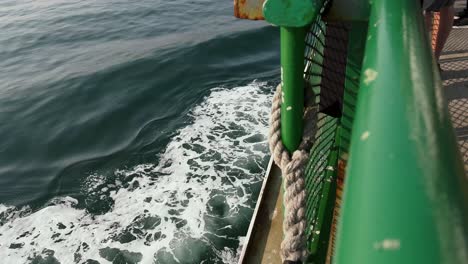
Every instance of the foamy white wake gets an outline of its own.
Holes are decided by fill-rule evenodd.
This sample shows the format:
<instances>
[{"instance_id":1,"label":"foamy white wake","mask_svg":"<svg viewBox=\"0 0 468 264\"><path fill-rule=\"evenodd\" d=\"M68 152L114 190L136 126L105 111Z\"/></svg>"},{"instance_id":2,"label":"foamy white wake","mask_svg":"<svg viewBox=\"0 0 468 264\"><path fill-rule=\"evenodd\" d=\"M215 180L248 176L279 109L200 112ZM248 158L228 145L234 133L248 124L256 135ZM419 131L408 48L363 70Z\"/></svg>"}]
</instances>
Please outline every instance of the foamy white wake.
<instances>
[{"instance_id":1,"label":"foamy white wake","mask_svg":"<svg viewBox=\"0 0 468 264\"><path fill-rule=\"evenodd\" d=\"M101 200L112 200L113 206L107 213L98 215L76 208L77 201L70 197L57 198L39 211L32 212L27 208L16 208L0 204L0 263L25 263L45 261L49 263L119 263L234 263L254 206L252 195L257 195L267 161L266 131L268 122L271 91L264 83L253 83L247 86L231 89L217 88L199 105L190 112L194 122L184 128L180 129L161 155L157 164L142 164L128 170L117 170L111 180L102 175L92 175L83 184L87 194Z\"/></svg>"}]
</instances>

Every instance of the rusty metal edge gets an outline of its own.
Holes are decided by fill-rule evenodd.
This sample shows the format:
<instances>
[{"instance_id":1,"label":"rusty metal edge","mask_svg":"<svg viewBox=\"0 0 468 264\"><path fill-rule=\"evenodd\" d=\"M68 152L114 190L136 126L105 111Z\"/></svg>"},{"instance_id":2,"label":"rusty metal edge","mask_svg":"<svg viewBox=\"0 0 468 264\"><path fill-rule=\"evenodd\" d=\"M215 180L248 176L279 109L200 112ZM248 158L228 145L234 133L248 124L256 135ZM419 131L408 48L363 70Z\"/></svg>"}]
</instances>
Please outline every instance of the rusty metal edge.
<instances>
[{"instance_id":1,"label":"rusty metal edge","mask_svg":"<svg viewBox=\"0 0 468 264\"><path fill-rule=\"evenodd\" d=\"M234 16L240 19L257 20L264 20L264 19L263 15L259 16L250 16L247 14L242 13L239 11L241 6L239 5L239 1L242 1L240 0L234 0ZM246 0L248 1L250 0Z\"/></svg>"}]
</instances>

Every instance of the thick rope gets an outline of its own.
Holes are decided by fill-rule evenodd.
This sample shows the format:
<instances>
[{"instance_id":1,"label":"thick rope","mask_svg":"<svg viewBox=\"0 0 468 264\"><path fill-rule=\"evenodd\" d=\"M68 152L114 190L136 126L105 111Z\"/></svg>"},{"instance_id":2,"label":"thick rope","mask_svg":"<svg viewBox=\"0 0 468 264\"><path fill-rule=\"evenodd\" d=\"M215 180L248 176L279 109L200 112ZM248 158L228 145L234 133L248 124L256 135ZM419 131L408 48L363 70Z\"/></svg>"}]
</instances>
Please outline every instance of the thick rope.
<instances>
[{"instance_id":1,"label":"thick rope","mask_svg":"<svg viewBox=\"0 0 468 264\"><path fill-rule=\"evenodd\" d=\"M269 142L271 152L275 162L282 170L284 190L283 202L285 211L285 217L283 223L283 231L284 237L281 246L281 256L283 263L298 262L303 261L307 258L306 239L305 235L306 225L306 217L305 213L306 209L305 170L309 157L308 151L310 148L316 122L311 119L316 117L316 108L312 107L314 97L311 89L306 85L305 93L304 130L303 137L299 148L293 152L292 157L283 144L281 138L281 107L283 92L282 94L281 85L278 86L273 99L271 114Z\"/></svg>"}]
</instances>

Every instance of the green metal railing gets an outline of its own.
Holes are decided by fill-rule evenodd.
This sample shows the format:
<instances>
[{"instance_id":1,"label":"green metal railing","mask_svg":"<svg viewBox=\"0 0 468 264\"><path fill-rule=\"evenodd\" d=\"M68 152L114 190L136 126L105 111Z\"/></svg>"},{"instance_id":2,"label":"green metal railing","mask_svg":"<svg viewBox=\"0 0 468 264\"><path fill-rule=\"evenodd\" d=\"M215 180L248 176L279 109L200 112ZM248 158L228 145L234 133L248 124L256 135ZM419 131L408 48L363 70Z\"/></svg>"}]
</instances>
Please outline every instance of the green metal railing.
<instances>
[{"instance_id":1,"label":"green metal railing","mask_svg":"<svg viewBox=\"0 0 468 264\"><path fill-rule=\"evenodd\" d=\"M347 263L350 258L355 263L468 263L468 185L452 128L438 73L433 61L427 35L418 1L396 0L373 1L369 22L369 29L365 51L351 144L349 166L345 185L343 209L339 227L335 263Z\"/></svg>"},{"instance_id":2,"label":"green metal railing","mask_svg":"<svg viewBox=\"0 0 468 264\"><path fill-rule=\"evenodd\" d=\"M386 263L468 263L468 183L453 132L437 69L433 61L426 31L423 24L422 11L417 0L372 0L343 0L327 1L294 0L285 7L283 0L266 0L263 14L268 22L281 26L281 57L284 100L281 116L283 141L289 151L295 150L300 142L303 125L302 119L303 89L313 89L317 111L315 139L306 171L307 206L306 210L309 263L356 263L363 264Z\"/></svg>"}]
</instances>

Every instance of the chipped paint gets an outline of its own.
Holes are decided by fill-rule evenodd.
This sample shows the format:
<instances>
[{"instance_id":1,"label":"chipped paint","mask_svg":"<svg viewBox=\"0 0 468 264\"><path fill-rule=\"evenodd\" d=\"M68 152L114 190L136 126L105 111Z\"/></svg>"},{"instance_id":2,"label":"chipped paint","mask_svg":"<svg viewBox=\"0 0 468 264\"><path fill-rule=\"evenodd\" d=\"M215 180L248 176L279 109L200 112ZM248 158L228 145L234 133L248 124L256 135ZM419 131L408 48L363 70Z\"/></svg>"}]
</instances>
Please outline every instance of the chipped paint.
<instances>
[{"instance_id":1,"label":"chipped paint","mask_svg":"<svg viewBox=\"0 0 468 264\"><path fill-rule=\"evenodd\" d=\"M399 250L401 247L401 243L399 239L384 239L383 241L375 242L374 245L374 249L379 250L388 250L386 251L395 250Z\"/></svg>"},{"instance_id":2,"label":"chipped paint","mask_svg":"<svg viewBox=\"0 0 468 264\"><path fill-rule=\"evenodd\" d=\"M365 77L364 82L367 86L368 85L376 79L379 73L372 69L366 69L364 72Z\"/></svg>"},{"instance_id":3,"label":"chipped paint","mask_svg":"<svg viewBox=\"0 0 468 264\"><path fill-rule=\"evenodd\" d=\"M363 141L367 140L370 135L370 133L371 132L368 131L364 132L361 136L361 140Z\"/></svg>"},{"instance_id":4,"label":"chipped paint","mask_svg":"<svg viewBox=\"0 0 468 264\"><path fill-rule=\"evenodd\" d=\"M382 21L380 18L375 24L374 22L374 27L378 27L382 22Z\"/></svg>"},{"instance_id":5,"label":"chipped paint","mask_svg":"<svg viewBox=\"0 0 468 264\"><path fill-rule=\"evenodd\" d=\"M264 0L234 0L234 14L237 18L253 20L262 20L264 19L263 12L263 6Z\"/></svg>"},{"instance_id":6,"label":"chipped paint","mask_svg":"<svg viewBox=\"0 0 468 264\"><path fill-rule=\"evenodd\" d=\"M283 67L279 68L281 69L281 74L280 76L281 80L281 87L284 87L284 80ZM281 94L283 98L284 96L284 92L282 90Z\"/></svg>"}]
</instances>

